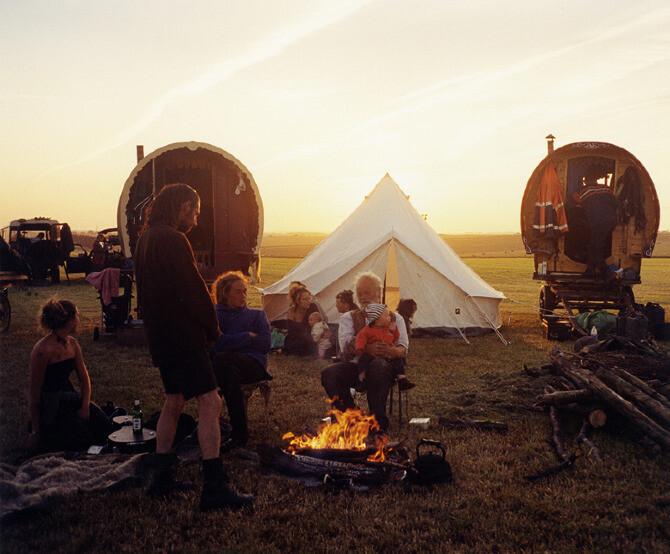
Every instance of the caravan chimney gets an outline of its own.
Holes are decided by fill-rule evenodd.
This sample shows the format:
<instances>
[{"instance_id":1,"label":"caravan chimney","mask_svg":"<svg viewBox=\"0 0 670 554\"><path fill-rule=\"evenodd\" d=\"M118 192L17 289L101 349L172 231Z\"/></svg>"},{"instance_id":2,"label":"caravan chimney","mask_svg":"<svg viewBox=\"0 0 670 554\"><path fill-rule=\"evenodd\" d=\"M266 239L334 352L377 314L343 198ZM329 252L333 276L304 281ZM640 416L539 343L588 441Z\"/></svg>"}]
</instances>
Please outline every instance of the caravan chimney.
<instances>
[{"instance_id":1,"label":"caravan chimney","mask_svg":"<svg viewBox=\"0 0 670 554\"><path fill-rule=\"evenodd\" d=\"M554 143L555 137L551 134L550 134L546 137L547 143L547 148L548 154L549 154L553 153L554 149Z\"/></svg>"},{"instance_id":2,"label":"caravan chimney","mask_svg":"<svg viewBox=\"0 0 670 554\"><path fill-rule=\"evenodd\" d=\"M143 159L144 155L144 149L143 145L138 145L136 146L137 158L137 162L141 161Z\"/></svg>"}]
</instances>

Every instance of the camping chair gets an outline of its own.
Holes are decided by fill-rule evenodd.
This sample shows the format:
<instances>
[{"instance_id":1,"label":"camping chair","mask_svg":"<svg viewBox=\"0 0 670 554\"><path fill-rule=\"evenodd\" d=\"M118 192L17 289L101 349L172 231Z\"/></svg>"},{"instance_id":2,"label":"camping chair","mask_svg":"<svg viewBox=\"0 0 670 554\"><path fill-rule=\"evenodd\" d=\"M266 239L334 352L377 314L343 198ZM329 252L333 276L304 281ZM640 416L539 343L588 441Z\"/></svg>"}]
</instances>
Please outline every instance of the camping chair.
<instances>
[{"instance_id":1,"label":"camping chair","mask_svg":"<svg viewBox=\"0 0 670 554\"><path fill-rule=\"evenodd\" d=\"M254 391L258 390L264 401L265 414L268 427L271 429L278 430L278 427L272 425L269 411L269 402L271 390L270 381L265 380L254 383L240 385L241 386L244 408L248 421L248 402Z\"/></svg>"}]
</instances>

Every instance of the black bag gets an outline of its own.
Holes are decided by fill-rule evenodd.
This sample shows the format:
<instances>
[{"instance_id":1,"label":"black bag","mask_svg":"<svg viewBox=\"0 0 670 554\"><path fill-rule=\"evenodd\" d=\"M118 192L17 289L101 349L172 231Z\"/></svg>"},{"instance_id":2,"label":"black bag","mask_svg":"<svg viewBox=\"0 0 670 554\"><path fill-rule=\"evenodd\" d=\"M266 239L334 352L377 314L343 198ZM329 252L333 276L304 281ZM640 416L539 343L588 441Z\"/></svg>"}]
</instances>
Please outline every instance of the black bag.
<instances>
[{"instance_id":1,"label":"black bag","mask_svg":"<svg viewBox=\"0 0 670 554\"><path fill-rule=\"evenodd\" d=\"M617 336L624 337L636 341L647 340L649 332L648 318L643 314L639 313L635 313L631 315L619 315L617 319L617 327L616 332Z\"/></svg>"},{"instance_id":2,"label":"black bag","mask_svg":"<svg viewBox=\"0 0 670 554\"><path fill-rule=\"evenodd\" d=\"M665 311L663 307L656 303L648 302L644 308L644 313L648 319L650 333L657 339L662 340L664 335L663 328L665 321Z\"/></svg>"}]
</instances>

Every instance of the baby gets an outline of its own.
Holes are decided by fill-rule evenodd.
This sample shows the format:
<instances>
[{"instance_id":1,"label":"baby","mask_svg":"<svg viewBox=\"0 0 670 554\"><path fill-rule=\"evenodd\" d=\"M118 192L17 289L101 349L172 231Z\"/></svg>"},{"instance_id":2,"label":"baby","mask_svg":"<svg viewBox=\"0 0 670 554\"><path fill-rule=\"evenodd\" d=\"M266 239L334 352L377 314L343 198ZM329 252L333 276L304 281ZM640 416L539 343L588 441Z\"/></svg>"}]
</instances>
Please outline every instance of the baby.
<instances>
[{"instance_id":1,"label":"baby","mask_svg":"<svg viewBox=\"0 0 670 554\"><path fill-rule=\"evenodd\" d=\"M327 323L323 322L321 314L317 311L311 313L308 319L308 322L311 328L311 335L313 340L317 345L318 359L324 359L327 351L332 345L329 340L330 332Z\"/></svg>"},{"instance_id":2,"label":"baby","mask_svg":"<svg viewBox=\"0 0 670 554\"><path fill-rule=\"evenodd\" d=\"M372 303L365 308L366 320L366 326L357 334L355 347L356 353L359 357L358 365L359 377L359 382L356 390L360 391L364 389L366 372L375 357L365 352L365 346L370 343L380 341L393 346L398 339L399 335L394 316L385 305ZM403 358L394 358L388 360L394 371L400 390L408 390L416 386L405 377L405 363Z\"/></svg>"}]
</instances>

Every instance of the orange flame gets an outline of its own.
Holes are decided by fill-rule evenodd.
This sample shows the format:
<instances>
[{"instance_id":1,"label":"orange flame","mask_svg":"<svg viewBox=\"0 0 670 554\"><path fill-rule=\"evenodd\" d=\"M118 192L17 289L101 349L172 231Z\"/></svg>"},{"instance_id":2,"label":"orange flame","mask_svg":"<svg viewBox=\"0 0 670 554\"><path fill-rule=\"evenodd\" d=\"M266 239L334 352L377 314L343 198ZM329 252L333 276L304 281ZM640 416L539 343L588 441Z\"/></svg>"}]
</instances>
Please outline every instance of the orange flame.
<instances>
[{"instance_id":1,"label":"orange flame","mask_svg":"<svg viewBox=\"0 0 670 554\"><path fill-rule=\"evenodd\" d=\"M301 436L296 436L290 432L285 433L282 440L291 440L286 451L292 453L304 449L343 449L357 451L362 451L373 446L365 442L371 432L379 430L379 426L373 414L369 416L358 409L348 409L344 412L334 409L330 412L331 422L320 425L317 435L305 434ZM384 435L376 438L374 447L378 450L368 457L369 461L382 461L386 458L385 447L388 438Z\"/></svg>"}]
</instances>

